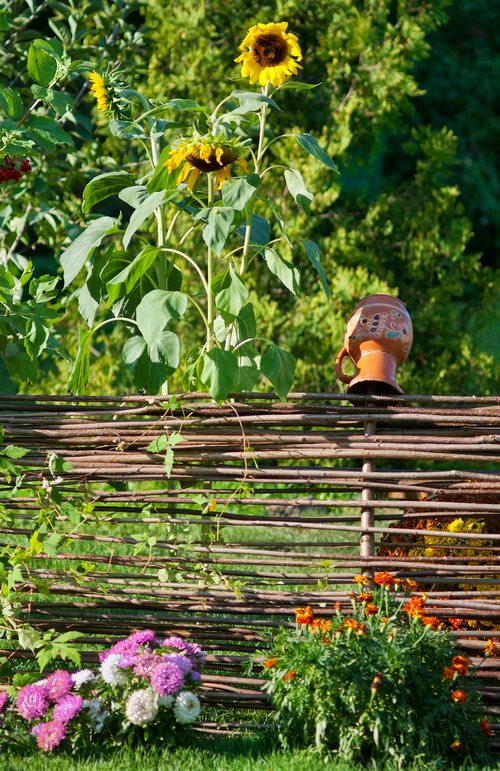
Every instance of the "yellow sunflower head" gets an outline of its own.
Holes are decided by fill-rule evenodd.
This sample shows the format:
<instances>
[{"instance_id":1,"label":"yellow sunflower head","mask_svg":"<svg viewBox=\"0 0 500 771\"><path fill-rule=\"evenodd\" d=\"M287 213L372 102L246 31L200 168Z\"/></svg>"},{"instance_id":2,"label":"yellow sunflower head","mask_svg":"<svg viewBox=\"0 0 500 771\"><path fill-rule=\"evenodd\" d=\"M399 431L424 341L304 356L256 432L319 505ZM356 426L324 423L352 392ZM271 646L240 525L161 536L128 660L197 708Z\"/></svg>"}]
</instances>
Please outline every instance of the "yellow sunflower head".
<instances>
[{"instance_id":1,"label":"yellow sunflower head","mask_svg":"<svg viewBox=\"0 0 500 771\"><path fill-rule=\"evenodd\" d=\"M210 136L197 139L184 140L176 147L171 150L165 164L170 173L184 164L177 179L177 185L187 181L188 190L192 189L201 172L215 172L216 188L220 189L224 182L231 179L230 165L238 159L244 166L244 161L240 158L237 147L232 143Z\"/></svg>"},{"instance_id":2,"label":"yellow sunflower head","mask_svg":"<svg viewBox=\"0 0 500 771\"><path fill-rule=\"evenodd\" d=\"M97 106L99 110L110 113L116 117L124 117L128 107L128 102L124 92L128 88L122 72L119 68L108 69L103 74L93 70L88 76L91 85L90 90L97 102Z\"/></svg>"},{"instance_id":3,"label":"yellow sunflower head","mask_svg":"<svg viewBox=\"0 0 500 771\"><path fill-rule=\"evenodd\" d=\"M303 59L297 36L286 32L288 22L264 24L260 23L250 28L246 36L239 47L243 52L235 61L242 63L241 76L249 78L251 84L258 82L261 86L265 86L269 83L273 86L278 86L283 84L288 76L296 75L302 66L297 63Z\"/></svg>"},{"instance_id":4,"label":"yellow sunflower head","mask_svg":"<svg viewBox=\"0 0 500 771\"><path fill-rule=\"evenodd\" d=\"M108 91L104 77L96 71L94 71L89 74L89 80L91 85L90 89L97 102L97 106L99 110L106 111L110 108L110 103L108 95Z\"/></svg>"}]
</instances>

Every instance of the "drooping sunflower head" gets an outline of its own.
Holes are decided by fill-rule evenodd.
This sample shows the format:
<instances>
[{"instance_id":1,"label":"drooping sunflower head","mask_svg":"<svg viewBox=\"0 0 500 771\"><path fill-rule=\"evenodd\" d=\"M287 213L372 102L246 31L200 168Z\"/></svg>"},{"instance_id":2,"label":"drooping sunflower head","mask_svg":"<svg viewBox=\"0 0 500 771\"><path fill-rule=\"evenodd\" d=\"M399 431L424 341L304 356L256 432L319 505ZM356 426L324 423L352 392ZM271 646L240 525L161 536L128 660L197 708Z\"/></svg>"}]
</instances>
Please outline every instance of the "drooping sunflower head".
<instances>
[{"instance_id":1,"label":"drooping sunflower head","mask_svg":"<svg viewBox=\"0 0 500 771\"><path fill-rule=\"evenodd\" d=\"M298 62L302 60L302 54L296 35L286 32L288 22L264 24L260 23L250 28L246 36L239 47L243 52L235 61L242 63L241 76L249 78L251 84L258 82L261 86L265 86L269 83L273 86L278 86L283 84L288 76L296 75L301 67Z\"/></svg>"},{"instance_id":2,"label":"drooping sunflower head","mask_svg":"<svg viewBox=\"0 0 500 771\"><path fill-rule=\"evenodd\" d=\"M215 172L216 188L220 189L224 182L231 179L230 165L238 160L245 168L245 162L240 156L239 147L235 141L229 141L224 138L209 135L189 140L184 140L171 150L165 164L170 173L184 164L177 179L177 185L187 181L187 187L191 191L201 172L208 173Z\"/></svg>"}]
</instances>

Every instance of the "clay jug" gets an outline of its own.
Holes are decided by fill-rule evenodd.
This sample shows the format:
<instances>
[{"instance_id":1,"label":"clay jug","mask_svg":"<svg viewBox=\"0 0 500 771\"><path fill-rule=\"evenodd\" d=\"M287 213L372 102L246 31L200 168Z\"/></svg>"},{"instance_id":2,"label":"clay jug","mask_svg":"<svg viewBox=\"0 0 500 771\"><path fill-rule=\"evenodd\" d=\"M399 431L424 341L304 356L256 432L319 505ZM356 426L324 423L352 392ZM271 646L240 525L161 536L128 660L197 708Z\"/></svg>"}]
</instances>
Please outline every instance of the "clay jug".
<instances>
[{"instance_id":1,"label":"clay jug","mask_svg":"<svg viewBox=\"0 0 500 771\"><path fill-rule=\"evenodd\" d=\"M385 395L402 394L402 390L396 381L396 369L406 360L412 344L413 336L411 319L403 303L397 298L383 294L373 294L361 299L347 321L344 344L335 361L336 376L343 382L349 384L348 393ZM346 355L352 360L357 370L354 375L348 375L343 372L342 363Z\"/></svg>"}]
</instances>

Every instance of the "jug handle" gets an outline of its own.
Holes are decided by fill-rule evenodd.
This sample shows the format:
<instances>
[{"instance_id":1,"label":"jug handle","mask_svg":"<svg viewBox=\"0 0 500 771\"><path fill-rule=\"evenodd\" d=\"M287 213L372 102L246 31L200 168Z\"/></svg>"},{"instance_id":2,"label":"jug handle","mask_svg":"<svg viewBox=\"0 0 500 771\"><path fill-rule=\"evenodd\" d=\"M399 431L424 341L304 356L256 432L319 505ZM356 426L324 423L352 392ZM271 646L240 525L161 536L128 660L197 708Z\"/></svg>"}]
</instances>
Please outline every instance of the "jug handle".
<instances>
[{"instance_id":1,"label":"jug handle","mask_svg":"<svg viewBox=\"0 0 500 771\"><path fill-rule=\"evenodd\" d=\"M346 347L344 346L339 353L335 361L335 372L338 379L346 384L350 383L354 376L345 374L342 369L342 361L348 354Z\"/></svg>"}]
</instances>

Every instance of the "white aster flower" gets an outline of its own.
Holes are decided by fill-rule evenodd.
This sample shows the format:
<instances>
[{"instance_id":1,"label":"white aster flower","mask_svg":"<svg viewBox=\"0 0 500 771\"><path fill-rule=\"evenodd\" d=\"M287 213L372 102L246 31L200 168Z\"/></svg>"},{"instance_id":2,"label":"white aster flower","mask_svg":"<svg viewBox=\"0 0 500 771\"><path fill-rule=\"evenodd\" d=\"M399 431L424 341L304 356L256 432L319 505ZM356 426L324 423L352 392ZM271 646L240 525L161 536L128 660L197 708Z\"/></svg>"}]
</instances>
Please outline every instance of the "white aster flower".
<instances>
[{"instance_id":1,"label":"white aster flower","mask_svg":"<svg viewBox=\"0 0 500 771\"><path fill-rule=\"evenodd\" d=\"M126 683L128 679L127 674L119 665L120 665L122 658L121 654L109 654L100 666L100 670L102 678L106 683L112 686L121 685Z\"/></svg>"},{"instance_id":2,"label":"white aster flower","mask_svg":"<svg viewBox=\"0 0 500 771\"><path fill-rule=\"evenodd\" d=\"M129 722L135 725L143 725L153 720L156 716L158 712L158 705L155 693L150 689L141 689L133 692L128 698L125 707L125 714Z\"/></svg>"},{"instance_id":3,"label":"white aster flower","mask_svg":"<svg viewBox=\"0 0 500 771\"><path fill-rule=\"evenodd\" d=\"M198 697L193 693L189 691L181 691L176 698L174 708L174 714L177 721L182 724L188 724L196 721L200 713L201 707Z\"/></svg>"},{"instance_id":4,"label":"white aster flower","mask_svg":"<svg viewBox=\"0 0 500 771\"><path fill-rule=\"evenodd\" d=\"M84 669L76 672L72 674L72 678L74 685L74 689L77 691L86 683L95 681L96 677L94 673L89 669Z\"/></svg>"}]
</instances>

